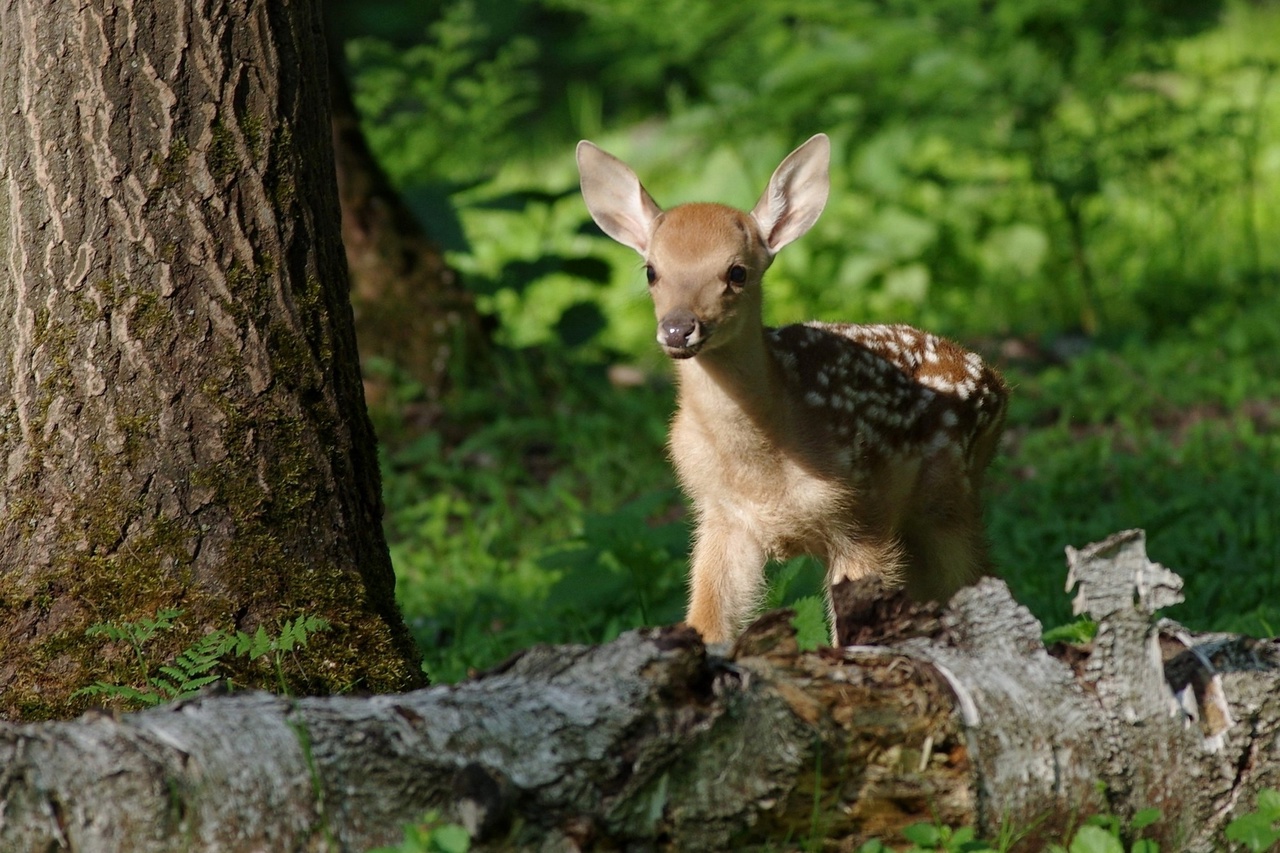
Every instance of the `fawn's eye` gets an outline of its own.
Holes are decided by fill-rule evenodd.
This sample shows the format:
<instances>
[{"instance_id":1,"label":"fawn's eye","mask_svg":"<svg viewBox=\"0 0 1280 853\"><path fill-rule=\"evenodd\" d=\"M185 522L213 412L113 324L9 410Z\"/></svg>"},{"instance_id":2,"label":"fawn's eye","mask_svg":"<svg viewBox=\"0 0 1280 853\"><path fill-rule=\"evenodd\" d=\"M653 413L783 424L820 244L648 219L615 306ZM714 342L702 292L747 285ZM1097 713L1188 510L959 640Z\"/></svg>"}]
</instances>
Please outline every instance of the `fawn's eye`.
<instances>
[{"instance_id":1,"label":"fawn's eye","mask_svg":"<svg viewBox=\"0 0 1280 853\"><path fill-rule=\"evenodd\" d=\"M745 266L738 264L733 264L728 271L727 280L732 284L741 284L745 282L747 277L747 272Z\"/></svg>"},{"instance_id":2,"label":"fawn's eye","mask_svg":"<svg viewBox=\"0 0 1280 853\"><path fill-rule=\"evenodd\" d=\"M645 273L648 283L652 285L655 281L657 276L654 267L650 264L645 264Z\"/></svg>"}]
</instances>

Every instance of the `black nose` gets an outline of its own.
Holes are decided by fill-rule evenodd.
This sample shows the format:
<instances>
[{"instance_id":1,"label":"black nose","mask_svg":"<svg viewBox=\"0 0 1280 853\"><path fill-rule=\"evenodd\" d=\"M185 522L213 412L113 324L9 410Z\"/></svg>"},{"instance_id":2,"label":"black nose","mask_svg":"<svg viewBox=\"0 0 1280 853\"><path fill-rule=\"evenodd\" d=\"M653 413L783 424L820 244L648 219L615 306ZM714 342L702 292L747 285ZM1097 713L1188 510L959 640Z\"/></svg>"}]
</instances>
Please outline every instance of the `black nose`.
<instances>
[{"instance_id":1,"label":"black nose","mask_svg":"<svg viewBox=\"0 0 1280 853\"><path fill-rule=\"evenodd\" d=\"M697 343L701 337L699 321L693 313L685 309L676 309L665 315L658 323L658 339L660 344L673 349L683 349Z\"/></svg>"}]
</instances>

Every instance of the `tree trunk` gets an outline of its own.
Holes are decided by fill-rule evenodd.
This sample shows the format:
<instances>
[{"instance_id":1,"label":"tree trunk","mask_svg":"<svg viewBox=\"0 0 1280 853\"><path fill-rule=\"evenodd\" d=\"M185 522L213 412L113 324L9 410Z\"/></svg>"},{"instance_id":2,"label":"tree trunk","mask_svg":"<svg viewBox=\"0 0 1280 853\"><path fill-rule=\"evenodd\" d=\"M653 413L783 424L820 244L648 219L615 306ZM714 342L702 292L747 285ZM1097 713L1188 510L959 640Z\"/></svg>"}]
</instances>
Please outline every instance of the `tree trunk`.
<instances>
[{"instance_id":1,"label":"tree trunk","mask_svg":"<svg viewBox=\"0 0 1280 853\"><path fill-rule=\"evenodd\" d=\"M422 386L428 401L437 402L447 388L451 377L468 367L485 350L486 340L473 298L447 263L440 248L429 238L369 151L343 70L342 40L330 30L329 54L333 117L333 136L342 213L342 232L352 283L352 297L362 358L377 357L389 361ZM386 393L386 380L366 370L366 385L373 396Z\"/></svg>"},{"instance_id":2,"label":"tree trunk","mask_svg":"<svg viewBox=\"0 0 1280 853\"><path fill-rule=\"evenodd\" d=\"M1222 850L1224 824L1264 787L1280 785L1280 651L1275 642L1214 635L1194 637L1149 612L1176 599L1177 577L1146 560L1140 533L1129 532L1070 556L1079 598L1102 623L1092 649L1073 649L1066 662L1045 652L1035 620L993 579L959 593L947 610L892 598L863 602L861 617L883 620L878 642L868 621L859 626L864 646L798 652L787 618L773 613L748 630L732 650L707 650L689 629L637 630L604 647L537 648L470 682L397 696L292 700L260 694L205 698L118 719L96 714L71 723L0 727L0 849L287 849L360 850L399 839L401 825L432 809L468 828L478 849L637 849L694 851L815 849L855 850L868 836L901 841L901 829L917 821L975 825L982 837L1021 833L1015 849L1040 850L1100 810L1125 818L1144 807L1160 807L1164 818L1143 832L1167 850Z\"/></svg>"},{"instance_id":3,"label":"tree trunk","mask_svg":"<svg viewBox=\"0 0 1280 853\"><path fill-rule=\"evenodd\" d=\"M381 525L380 483L373 434L364 409L338 222L323 42L315 3L256 0L152 6L93 0L70 9L38 0L0 0L0 413L0 716L38 718L68 715L85 704L71 692L96 680L127 684L137 676L133 652L84 635L93 622L143 619L168 606L183 608L182 629L156 638L150 652L161 662L211 628L267 629L304 611L332 622L286 674L296 691L395 690L421 683L415 648L393 603L394 581Z\"/></svg>"}]
</instances>

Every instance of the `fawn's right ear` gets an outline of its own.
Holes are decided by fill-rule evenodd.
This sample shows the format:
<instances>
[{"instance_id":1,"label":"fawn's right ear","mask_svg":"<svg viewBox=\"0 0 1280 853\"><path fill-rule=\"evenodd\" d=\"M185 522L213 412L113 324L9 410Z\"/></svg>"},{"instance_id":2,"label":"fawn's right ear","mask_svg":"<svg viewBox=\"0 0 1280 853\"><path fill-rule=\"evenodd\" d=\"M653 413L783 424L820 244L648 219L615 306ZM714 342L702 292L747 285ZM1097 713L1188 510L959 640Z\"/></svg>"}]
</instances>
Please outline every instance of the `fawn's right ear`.
<instances>
[{"instance_id":1,"label":"fawn's right ear","mask_svg":"<svg viewBox=\"0 0 1280 853\"><path fill-rule=\"evenodd\" d=\"M577 145L577 160L583 197L589 212L596 223L608 236L644 255L647 251L651 226L654 220L662 211L645 190L632 170L619 160L588 141L584 140Z\"/></svg>"}]
</instances>

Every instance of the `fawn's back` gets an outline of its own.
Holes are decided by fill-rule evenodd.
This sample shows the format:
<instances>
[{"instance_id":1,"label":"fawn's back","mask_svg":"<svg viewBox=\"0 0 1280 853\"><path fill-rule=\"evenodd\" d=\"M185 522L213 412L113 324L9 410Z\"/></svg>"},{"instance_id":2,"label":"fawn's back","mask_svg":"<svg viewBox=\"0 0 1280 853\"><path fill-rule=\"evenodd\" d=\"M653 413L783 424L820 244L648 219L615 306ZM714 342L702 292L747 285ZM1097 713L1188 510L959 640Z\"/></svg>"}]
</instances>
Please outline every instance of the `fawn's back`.
<instances>
[{"instance_id":1,"label":"fawn's back","mask_svg":"<svg viewBox=\"0 0 1280 853\"><path fill-rule=\"evenodd\" d=\"M769 330L762 325L761 279L776 252L810 228L826 203L828 142L819 134L783 161L751 214L716 204L689 204L662 211L624 164L589 143L580 143L578 156L586 205L606 233L642 254L658 320L657 340L677 364L678 408L671 430L672 458L697 515L688 620L709 642L731 638L759 600L765 560L809 553L826 561L829 584L878 573L902 584L916 597L942 599L988 570L978 490L1003 426L1007 395L1002 380L976 355L940 337L906 326L805 324Z\"/></svg>"}]
</instances>

